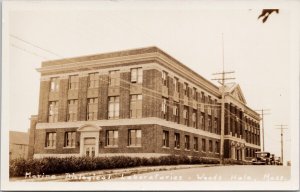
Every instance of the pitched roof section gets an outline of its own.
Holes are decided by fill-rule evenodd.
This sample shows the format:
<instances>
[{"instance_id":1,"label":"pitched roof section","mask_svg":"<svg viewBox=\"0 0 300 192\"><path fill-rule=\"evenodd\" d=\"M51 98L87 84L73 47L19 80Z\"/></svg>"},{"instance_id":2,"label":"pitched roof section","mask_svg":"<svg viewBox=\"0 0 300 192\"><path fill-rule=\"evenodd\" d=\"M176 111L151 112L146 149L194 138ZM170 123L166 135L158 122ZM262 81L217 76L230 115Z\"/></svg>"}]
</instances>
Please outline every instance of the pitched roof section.
<instances>
[{"instance_id":1,"label":"pitched roof section","mask_svg":"<svg viewBox=\"0 0 300 192\"><path fill-rule=\"evenodd\" d=\"M246 105L247 103L245 98L239 85L240 84L234 83L228 83L230 84L226 84L225 91L225 92L229 93L232 97L238 100Z\"/></svg>"}]
</instances>

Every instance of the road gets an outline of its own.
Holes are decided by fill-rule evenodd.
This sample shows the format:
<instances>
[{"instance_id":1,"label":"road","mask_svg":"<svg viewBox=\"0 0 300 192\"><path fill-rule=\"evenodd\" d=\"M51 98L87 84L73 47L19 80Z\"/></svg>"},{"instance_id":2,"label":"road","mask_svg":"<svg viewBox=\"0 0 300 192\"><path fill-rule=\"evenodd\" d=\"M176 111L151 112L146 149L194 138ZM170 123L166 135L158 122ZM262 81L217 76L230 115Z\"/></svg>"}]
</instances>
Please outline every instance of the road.
<instances>
[{"instance_id":1,"label":"road","mask_svg":"<svg viewBox=\"0 0 300 192\"><path fill-rule=\"evenodd\" d=\"M115 181L284 181L290 179L291 170L291 166L281 166L245 165L235 165L233 166L220 166L212 167L194 168L177 170L167 171L152 172L148 173L125 176L112 180Z\"/></svg>"}]
</instances>

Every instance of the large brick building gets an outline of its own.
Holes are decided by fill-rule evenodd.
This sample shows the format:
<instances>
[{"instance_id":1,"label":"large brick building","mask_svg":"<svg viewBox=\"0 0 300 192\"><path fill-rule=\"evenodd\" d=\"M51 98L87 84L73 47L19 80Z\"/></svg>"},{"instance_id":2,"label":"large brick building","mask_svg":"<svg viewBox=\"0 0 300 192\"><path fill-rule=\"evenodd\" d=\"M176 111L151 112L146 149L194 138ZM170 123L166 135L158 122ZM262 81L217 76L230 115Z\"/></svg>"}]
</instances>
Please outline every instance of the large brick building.
<instances>
[{"instance_id":1,"label":"large brick building","mask_svg":"<svg viewBox=\"0 0 300 192\"><path fill-rule=\"evenodd\" d=\"M203 156L219 158L220 140L220 100L221 96L219 88L172 57L156 47L138 49L44 62L38 70L41 74L39 106L38 115L31 118L30 142L34 145L34 158L50 156L101 156L120 155L143 156L157 156L169 154L185 154L191 156ZM259 114L247 107L245 99L240 88L237 84L230 84L226 88L224 157L240 160L248 160L260 147Z\"/></svg>"}]
</instances>

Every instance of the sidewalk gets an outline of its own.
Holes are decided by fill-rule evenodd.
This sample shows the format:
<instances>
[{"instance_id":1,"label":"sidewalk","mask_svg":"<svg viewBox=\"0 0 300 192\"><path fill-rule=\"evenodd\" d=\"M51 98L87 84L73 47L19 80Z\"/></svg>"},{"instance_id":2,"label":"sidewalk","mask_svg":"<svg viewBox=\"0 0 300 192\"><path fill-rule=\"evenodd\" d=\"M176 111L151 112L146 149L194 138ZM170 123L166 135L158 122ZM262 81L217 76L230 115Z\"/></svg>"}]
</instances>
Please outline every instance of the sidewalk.
<instances>
[{"instance_id":1,"label":"sidewalk","mask_svg":"<svg viewBox=\"0 0 300 192\"><path fill-rule=\"evenodd\" d=\"M162 166L136 167L132 168L114 169L103 170L87 171L78 172L74 173L70 173L51 175L29 175L22 177L14 177L10 178L11 182L15 181L20 182L67 182L71 181L74 182L86 181L90 182L97 181L101 181L113 179L121 177L126 176L144 173L151 172L162 171L166 171L182 169L199 168L204 167L219 166L219 164L204 164L200 165L172 165Z\"/></svg>"}]
</instances>

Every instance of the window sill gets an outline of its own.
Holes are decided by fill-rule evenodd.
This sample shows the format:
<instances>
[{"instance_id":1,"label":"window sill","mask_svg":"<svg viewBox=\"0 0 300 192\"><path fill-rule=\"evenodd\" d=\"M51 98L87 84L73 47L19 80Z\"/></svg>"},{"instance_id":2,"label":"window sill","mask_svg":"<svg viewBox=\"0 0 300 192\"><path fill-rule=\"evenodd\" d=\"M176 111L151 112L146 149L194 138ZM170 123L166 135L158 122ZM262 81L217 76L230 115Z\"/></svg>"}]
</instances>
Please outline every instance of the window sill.
<instances>
[{"instance_id":1,"label":"window sill","mask_svg":"<svg viewBox=\"0 0 300 192\"><path fill-rule=\"evenodd\" d=\"M104 146L104 148L118 148L117 144L116 146Z\"/></svg>"},{"instance_id":2,"label":"window sill","mask_svg":"<svg viewBox=\"0 0 300 192\"><path fill-rule=\"evenodd\" d=\"M56 147L44 147L44 149L56 149Z\"/></svg>"},{"instance_id":3,"label":"window sill","mask_svg":"<svg viewBox=\"0 0 300 192\"><path fill-rule=\"evenodd\" d=\"M63 147L63 149L75 149L77 147L73 146L71 147Z\"/></svg>"},{"instance_id":4,"label":"window sill","mask_svg":"<svg viewBox=\"0 0 300 192\"><path fill-rule=\"evenodd\" d=\"M140 145L138 146L127 146L127 148L141 148L143 146Z\"/></svg>"},{"instance_id":5,"label":"window sill","mask_svg":"<svg viewBox=\"0 0 300 192\"><path fill-rule=\"evenodd\" d=\"M108 118L108 120L118 120L120 118Z\"/></svg>"}]
</instances>

